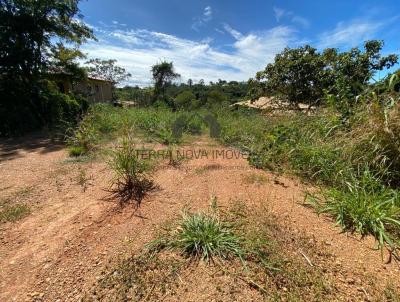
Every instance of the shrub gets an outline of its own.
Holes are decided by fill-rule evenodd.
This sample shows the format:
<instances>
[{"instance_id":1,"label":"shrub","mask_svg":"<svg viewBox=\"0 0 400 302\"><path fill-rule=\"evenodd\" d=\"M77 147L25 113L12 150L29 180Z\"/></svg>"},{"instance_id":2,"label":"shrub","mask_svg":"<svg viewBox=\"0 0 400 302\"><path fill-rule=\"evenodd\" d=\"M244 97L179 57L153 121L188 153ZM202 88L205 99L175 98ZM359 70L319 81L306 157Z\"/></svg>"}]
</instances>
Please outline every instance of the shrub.
<instances>
[{"instance_id":1,"label":"shrub","mask_svg":"<svg viewBox=\"0 0 400 302\"><path fill-rule=\"evenodd\" d=\"M228 101L229 101L227 96L223 93L217 90L212 90L214 91L210 91L207 95L207 106L211 107L225 105L225 106L229 105Z\"/></svg>"},{"instance_id":2,"label":"shrub","mask_svg":"<svg viewBox=\"0 0 400 302\"><path fill-rule=\"evenodd\" d=\"M60 93L53 82L45 80L40 80L32 91L22 85L16 89L9 89L9 87L14 87L15 83L10 83L2 82L0 86L0 97L3 101L0 105L0 119L2 122L0 125L0 136L7 136L18 135L45 127L52 129L59 127L65 129L65 126L76 124L79 118L88 108L88 102L84 99L77 99L72 96Z\"/></svg>"},{"instance_id":3,"label":"shrub","mask_svg":"<svg viewBox=\"0 0 400 302\"><path fill-rule=\"evenodd\" d=\"M140 150L136 149L134 142L131 136L129 134L123 138L120 145L112 151L109 165L114 173L114 178L112 181L110 190L111 194L110 198L118 198L121 205L128 203L132 200L136 202L136 207L140 206L141 201L147 193L155 187L150 177L151 165L149 161L141 157Z\"/></svg>"}]
</instances>

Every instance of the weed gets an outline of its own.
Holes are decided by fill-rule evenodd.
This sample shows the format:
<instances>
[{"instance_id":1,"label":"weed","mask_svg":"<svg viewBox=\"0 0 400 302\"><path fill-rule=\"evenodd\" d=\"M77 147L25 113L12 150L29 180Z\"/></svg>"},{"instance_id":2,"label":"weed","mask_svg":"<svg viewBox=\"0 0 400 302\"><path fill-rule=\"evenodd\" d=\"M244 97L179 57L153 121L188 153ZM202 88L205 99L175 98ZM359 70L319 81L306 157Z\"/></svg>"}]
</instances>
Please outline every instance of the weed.
<instances>
[{"instance_id":1,"label":"weed","mask_svg":"<svg viewBox=\"0 0 400 302\"><path fill-rule=\"evenodd\" d=\"M389 284L385 287L384 294L385 301L392 302L400 302L400 294L392 284Z\"/></svg>"},{"instance_id":2,"label":"weed","mask_svg":"<svg viewBox=\"0 0 400 302\"><path fill-rule=\"evenodd\" d=\"M398 248L398 242L394 235L400 231L400 195L398 191L388 188L382 187L379 181L369 170L365 170L361 179L355 179L339 190L334 188L328 189L322 192L322 198L315 195L310 195L308 199L308 203L314 206L319 213L327 213L333 216L336 220L337 224L346 230L359 233L363 236L368 235L373 235L376 239L380 248L387 245L394 250Z\"/></svg>"},{"instance_id":3,"label":"weed","mask_svg":"<svg viewBox=\"0 0 400 302\"><path fill-rule=\"evenodd\" d=\"M99 141L99 133L96 126L93 122L93 115L88 113L80 123L77 129L73 130L71 135L67 136L68 149L70 156L80 156L86 154L94 149Z\"/></svg>"},{"instance_id":4,"label":"weed","mask_svg":"<svg viewBox=\"0 0 400 302\"><path fill-rule=\"evenodd\" d=\"M29 214L30 213L30 209L27 205L23 204L19 204L11 205L7 203L8 204L1 205L0 208L0 221L1 223L6 222L14 222L23 218Z\"/></svg>"},{"instance_id":5,"label":"weed","mask_svg":"<svg viewBox=\"0 0 400 302\"><path fill-rule=\"evenodd\" d=\"M78 157L83 155L87 153L88 151L85 147L81 146L69 146L68 148L68 152L71 157Z\"/></svg>"},{"instance_id":6,"label":"weed","mask_svg":"<svg viewBox=\"0 0 400 302\"><path fill-rule=\"evenodd\" d=\"M158 248L165 248L177 250L183 254L194 258L203 260L207 262L219 259L227 259L235 256L241 259L244 252L242 248L243 243L243 239L236 235L234 231L233 225L222 220L219 216L216 210L217 206L214 200L210 213L184 213L181 218L176 229L165 237L155 241L150 246Z\"/></svg>"},{"instance_id":7,"label":"weed","mask_svg":"<svg viewBox=\"0 0 400 302\"><path fill-rule=\"evenodd\" d=\"M253 184L260 185L267 183L269 181L267 177L264 175L253 173L250 174L245 176L244 178L244 182L249 184Z\"/></svg>"},{"instance_id":8,"label":"weed","mask_svg":"<svg viewBox=\"0 0 400 302\"><path fill-rule=\"evenodd\" d=\"M111 158L109 162L110 167L114 173L114 178L112 181L110 190L111 194L110 198L117 198L122 205L133 200L136 202L136 207L140 206L141 201L148 191L150 191L155 188L153 182L150 178L150 172L152 169L151 163L147 160L139 156L138 149L136 148L132 138L129 134L123 138L119 147L115 148L111 153Z\"/></svg>"},{"instance_id":9,"label":"weed","mask_svg":"<svg viewBox=\"0 0 400 302\"><path fill-rule=\"evenodd\" d=\"M85 170L81 168L80 167L78 172L77 179L77 184L81 186L82 190L82 192L85 192L87 189L89 185L91 185L90 181L91 181L93 177L92 176L88 176Z\"/></svg>"},{"instance_id":10,"label":"weed","mask_svg":"<svg viewBox=\"0 0 400 302\"><path fill-rule=\"evenodd\" d=\"M207 165L195 168L194 172L199 175L200 175L209 171L218 170L222 168L223 167L219 164L209 164Z\"/></svg>"}]
</instances>

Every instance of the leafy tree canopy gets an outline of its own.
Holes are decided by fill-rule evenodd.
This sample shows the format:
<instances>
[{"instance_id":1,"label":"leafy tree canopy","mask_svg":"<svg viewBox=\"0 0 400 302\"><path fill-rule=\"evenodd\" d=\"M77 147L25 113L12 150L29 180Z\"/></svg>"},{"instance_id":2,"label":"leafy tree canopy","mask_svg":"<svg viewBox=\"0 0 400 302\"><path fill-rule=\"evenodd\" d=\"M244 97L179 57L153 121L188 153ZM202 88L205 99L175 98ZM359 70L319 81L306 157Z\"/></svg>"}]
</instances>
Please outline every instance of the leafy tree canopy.
<instances>
[{"instance_id":1,"label":"leafy tree canopy","mask_svg":"<svg viewBox=\"0 0 400 302\"><path fill-rule=\"evenodd\" d=\"M126 69L120 66L116 65L117 61L115 60L103 60L96 58L97 59L92 59L87 62L89 75L103 79L111 82L115 85L122 82L127 80L131 77L130 73L126 71Z\"/></svg>"},{"instance_id":2,"label":"leafy tree canopy","mask_svg":"<svg viewBox=\"0 0 400 302\"><path fill-rule=\"evenodd\" d=\"M383 45L383 41L373 40L365 42L363 49L353 48L346 52L340 52L336 49L330 48L326 49L321 53L309 45L293 49L287 48L281 53L276 56L274 62L268 65L265 69L257 74L255 79L250 80L249 84L253 99L261 94L268 94L277 95L295 105L299 103L314 104L320 104L327 94L333 95L340 99L354 99L365 87L369 83L376 71L391 67L397 63L398 57L393 54L382 56L381 52Z\"/></svg>"},{"instance_id":3,"label":"leafy tree canopy","mask_svg":"<svg viewBox=\"0 0 400 302\"><path fill-rule=\"evenodd\" d=\"M178 78L181 76L179 74L175 72L174 67L172 62L168 62L164 61L162 63L156 64L151 67L151 71L155 85L155 96L156 98L161 96L165 99L165 90L167 85L171 83L174 79Z\"/></svg>"},{"instance_id":4,"label":"leafy tree canopy","mask_svg":"<svg viewBox=\"0 0 400 302\"><path fill-rule=\"evenodd\" d=\"M32 78L32 76L36 76L47 67L51 56L51 51L54 41L66 42L79 45L89 39L93 39L94 37L92 30L77 18L80 14L78 6L79 0L38 0L34 1L28 0L0 0L0 72L9 76L21 76L25 78Z\"/></svg>"}]
</instances>

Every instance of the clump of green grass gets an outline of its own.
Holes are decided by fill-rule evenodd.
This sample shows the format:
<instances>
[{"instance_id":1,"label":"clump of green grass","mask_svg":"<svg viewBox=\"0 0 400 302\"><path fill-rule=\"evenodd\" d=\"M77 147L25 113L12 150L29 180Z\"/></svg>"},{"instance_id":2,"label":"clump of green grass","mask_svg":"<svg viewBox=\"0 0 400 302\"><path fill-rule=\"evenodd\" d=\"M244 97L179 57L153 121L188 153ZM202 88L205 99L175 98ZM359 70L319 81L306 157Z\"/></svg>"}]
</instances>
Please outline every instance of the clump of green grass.
<instances>
[{"instance_id":1,"label":"clump of green grass","mask_svg":"<svg viewBox=\"0 0 400 302\"><path fill-rule=\"evenodd\" d=\"M119 146L114 149L111 153L109 162L107 163L114 173L114 177L111 183L111 187L109 190L111 194L110 198L117 198L121 205L134 201L136 202L136 207L140 206L141 201L148 192L155 188L151 176L152 166L149 160L143 158L137 148L131 135L127 134L121 141Z\"/></svg>"},{"instance_id":2,"label":"clump of green grass","mask_svg":"<svg viewBox=\"0 0 400 302\"><path fill-rule=\"evenodd\" d=\"M203 260L207 262L219 259L228 259L234 257L242 258L244 253L243 246L243 239L236 234L232 224L222 220L214 209L211 213L197 212L199 213L184 213L181 218L175 230L166 236L153 242L150 246L154 247L171 249L180 251L183 254L193 258Z\"/></svg>"},{"instance_id":3,"label":"clump of green grass","mask_svg":"<svg viewBox=\"0 0 400 302\"><path fill-rule=\"evenodd\" d=\"M83 146L69 146L68 148L68 152L71 157L78 157L86 154L89 151Z\"/></svg>"},{"instance_id":4,"label":"clump of green grass","mask_svg":"<svg viewBox=\"0 0 400 302\"><path fill-rule=\"evenodd\" d=\"M326 213L332 215L336 220L337 224L341 226L344 230L360 233L362 236L371 235L375 237L381 249L386 245L395 251L399 245L397 237L400 232L400 195L398 191L393 189L383 187L377 178L366 168L361 179L355 178L339 189L334 188L330 188L323 191L321 196L311 195L308 199L308 203L315 207L319 213Z\"/></svg>"},{"instance_id":5,"label":"clump of green grass","mask_svg":"<svg viewBox=\"0 0 400 302\"><path fill-rule=\"evenodd\" d=\"M30 212L30 208L25 204L18 204L12 205L8 203L4 204L5 205L0 206L0 221L1 223L6 222L14 222L23 218L27 216Z\"/></svg>"},{"instance_id":6,"label":"clump of green grass","mask_svg":"<svg viewBox=\"0 0 400 302\"><path fill-rule=\"evenodd\" d=\"M70 135L66 139L70 156L75 157L81 156L86 154L93 150L99 142L100 138L100 134L97 128L95 123L93 121L94 118L92 113L85 116L76 129L74 129Z\"/></svg>"}]
</instances>

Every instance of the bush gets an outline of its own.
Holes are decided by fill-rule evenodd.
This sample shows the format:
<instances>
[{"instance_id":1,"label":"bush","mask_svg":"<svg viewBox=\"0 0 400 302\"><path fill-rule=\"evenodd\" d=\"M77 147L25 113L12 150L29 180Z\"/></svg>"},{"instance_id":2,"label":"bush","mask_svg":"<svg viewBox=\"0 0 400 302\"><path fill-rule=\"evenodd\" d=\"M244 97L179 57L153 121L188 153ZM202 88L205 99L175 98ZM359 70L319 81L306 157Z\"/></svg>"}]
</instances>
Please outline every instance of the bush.
<instances>
[{"instance_id":1,"label":"bush","mask_svg":"<svg viewBox=\"0 0 400 302\"><path fill-rule=\"evenodd\" d=\"M110 160L108 163L114 174L114 178L112 181L110 190L111 194L110 198L117 198L121 205L128 203L133 200L136 207L140 206L141 201L148 192L154 189L154 184L150 177L151 165L149 161L141 157L140 151L136 148L132 138L129 134L121 140L121 145L117 147L112 151Z\"/></svg>"},{"instance_id":2,"label":"bush","mask_svg":"<svg viewBox=\"0 0 400 302\"><path fill-rule=\"evenodd\" d=\"M2 101L0 105L0 119L2 122L0 125L0 136L4 136L21 135L27 132L40 129L46 127L49 129L54 129L58 127L64 128L69 125L76 124L79 118L88 108L88 104L85 99L76 99L72 96L60 93L53 82L45 80L41 80L33 89L25 87L21 84L21 87L15 88L15 83L9 84L2 82L0 86L0 97ZM27 104L26 100L31 100Z\"/></svg>"}]
</instances>

